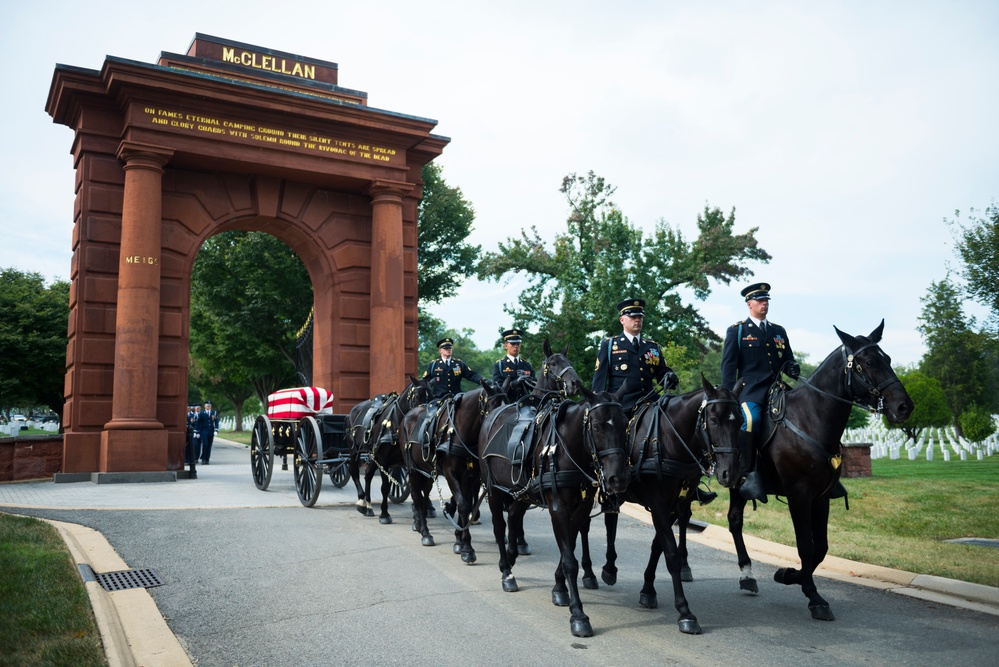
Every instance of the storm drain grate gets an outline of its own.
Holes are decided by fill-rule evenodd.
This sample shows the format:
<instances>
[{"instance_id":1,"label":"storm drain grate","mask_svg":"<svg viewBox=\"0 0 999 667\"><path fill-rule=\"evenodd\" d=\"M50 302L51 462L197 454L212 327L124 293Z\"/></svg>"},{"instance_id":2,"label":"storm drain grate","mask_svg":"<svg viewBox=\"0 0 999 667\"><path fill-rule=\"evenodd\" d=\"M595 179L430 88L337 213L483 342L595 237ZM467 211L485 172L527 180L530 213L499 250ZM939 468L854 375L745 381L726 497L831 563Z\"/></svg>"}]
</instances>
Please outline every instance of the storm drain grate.
<instances>
[{"instance_id":1,"label":"storm drain grate","mask_svg":"<svg viewBox=\"0 0 999 667\"><path fill-rule=\"evenodd\" d=\"M95 577L98 582L105 590L110 592L138 588L149 588L161 586L163 582L155 571L151 569L131 569L131 570L103 573L95 573Z\"/></svg>"}]
</instances>

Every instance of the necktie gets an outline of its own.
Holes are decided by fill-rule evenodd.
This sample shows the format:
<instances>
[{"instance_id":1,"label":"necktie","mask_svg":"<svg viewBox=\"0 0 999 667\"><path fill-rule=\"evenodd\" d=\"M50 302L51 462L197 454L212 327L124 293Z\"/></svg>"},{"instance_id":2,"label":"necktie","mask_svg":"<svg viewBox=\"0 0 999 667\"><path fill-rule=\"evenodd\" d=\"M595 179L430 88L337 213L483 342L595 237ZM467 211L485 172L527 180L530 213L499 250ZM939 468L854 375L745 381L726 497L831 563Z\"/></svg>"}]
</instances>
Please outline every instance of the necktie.
<instances>
[{"instance_id":1,"label":"necktie","mask_svg":"<svg viewBox=\"0 0 999 667\"><path fill-rule=\"evenodd\" d=\"M633 338L633 344L636 352L640 352L640 340L638 336L637 336Z\"/></svg>"},{"instance_id":2,"label":"necktie","mask_svg":"<svg viewBox=\"0 0 999 667\"><path fill-rule=\"evenodd\" d=\"M766 332L767 334L767 323L765 320L761 322L761 330L765 336Z\"/></svg>"}]
</instances>

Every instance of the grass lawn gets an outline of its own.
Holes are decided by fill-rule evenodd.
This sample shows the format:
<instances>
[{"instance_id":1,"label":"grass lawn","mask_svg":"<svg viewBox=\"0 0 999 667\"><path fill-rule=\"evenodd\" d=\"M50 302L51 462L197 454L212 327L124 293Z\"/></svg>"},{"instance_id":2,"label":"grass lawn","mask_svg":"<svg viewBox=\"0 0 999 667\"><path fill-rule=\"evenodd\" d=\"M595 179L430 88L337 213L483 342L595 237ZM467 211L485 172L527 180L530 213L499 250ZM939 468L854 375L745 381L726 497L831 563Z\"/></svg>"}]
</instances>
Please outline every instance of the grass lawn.
<instances>
[{"instance_id":1,"label":"grass lawn","mask_svg":"<svg viewBox=\"0 0 999 667\"><path fill-rule=\"evenodd\" d=\"M248 429L240 432L230 431L219 431L218 436L217 437L249 446L251 442L252 431Z\"/></svg>"},{"instance_id":2,"label":"grass lawn","mask_svg":"<svg viewBox=\"0 0 999 667\"><path fill-rule=\"evenodd\" d=\"M999 455L980 461L873 460L871 477L842 480L850 494L850 511L845 510L842 500L832 501L829 526L830 555L921 574L928 574L999 587L999 550L988 547L948 543L944 540L965 537L999 539ZM771 496L770 502L754 512L749 504L745 516L745 533L790 546L794 544L793 528L786 505ZM694 518L726 527L728 503L721 498L705 508L694 505Z\"/></svg>"},{"instance_id":3,"label":"grass lawn","mask_svg":"<svg viewBox=\"0 0 999 667\"><path fill-rule=\"evenodd\" d=\"M106 664L99 635L85 588L65 545L55 528L37 519L0 514L0 666L22 666L37 665L74 667Z\"/></svg>"}]
</instances>

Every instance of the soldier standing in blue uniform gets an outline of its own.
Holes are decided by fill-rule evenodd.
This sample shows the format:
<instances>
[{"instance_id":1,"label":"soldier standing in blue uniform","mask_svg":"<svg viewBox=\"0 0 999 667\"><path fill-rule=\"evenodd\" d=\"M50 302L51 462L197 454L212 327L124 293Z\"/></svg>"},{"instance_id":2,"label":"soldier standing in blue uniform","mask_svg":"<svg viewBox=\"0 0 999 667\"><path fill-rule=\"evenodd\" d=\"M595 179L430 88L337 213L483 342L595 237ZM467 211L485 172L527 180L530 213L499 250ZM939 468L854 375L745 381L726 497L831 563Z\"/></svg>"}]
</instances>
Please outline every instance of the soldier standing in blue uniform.
<instances>
[{"instance_id":1,"label":"soldier standing in blue uniform","mask_svg":"<svg viewBox=\"0 0 999 667\"><path fill-rule=\"evenodd\" d=\"M770 387L779 380L781 372L796 380L800 375L800 368L794 357L786 331L783 327L767 320L770 298L770 284L761 282L750 285L741 291L749 310L748 318L729 327L726 333L722 358L722 386L734 390L738 381L744 381L744 386L740 394L744 418L740 440L740 454L750 463L744 467L750 470L739 491L743 498L767 503L767 497L756 463L756 450L760 443L755 442L754 434L758 434L761 428L762 407L766 400Z\"/></svg>"},{"instance_id":2,"label":"soldier standing in blue uniform","mask_svg":"<svg viewBox=\"0 0 999 667\"><path fill-rule=\"evenodd\" d=\"M201 446L201 463L205 465L209 464L214 436L218 426L218 412L212 409L212 405L210 401L206 401L203 409L198 417L197 428L200 434Z\"/></svg>"},{"instance_id":3,"label":"soldier standing in blue uniform","mask_svg":"<svg viewBox=\"0 0 999 667\"><path fill-rule=\"evenodd\" d=\"M520 357L520 352L522 341L522 331L516 328L503 331L503 346L507 353L506 357L496 361L494 365L492 379L496 384L501 386L508 377L516 379L521 377L534 378L534 373L532 365Z\"/></svg>"},{"instance_id":4,"label":"soldier standing in blue uniform","mask_svg":"<svg viewBox=\"0 0 999 667\"><path fill-rule=\"evenodd\" d=\"M617 304L623 330L620 335L603 340L599 347L592 387L593 391L604 391L615 392L627 382L626 392L620 401L625 412L630 415L639 400L654 389L653 379L667 390L675 389L678 385L678 378L667 365L658 343L641 337L645 302L641 299L626 299Z\"/></svg>"},{"instance_id":5,"label":"soldier standing in blue uniform","mask_svg":"<svg viewBox=\"0 0 999 667\"><path fill-rule=\"evenodd\" d=\"M462 378L480 385L483 380L482 376L470 368L461 360L452 358L453 339L447 337L436 342L442 358L435 360L428 365L423 377L431 380L434 398L441 398L449 394L456 394L460 391Z\"/></svg>"}]
</instances>

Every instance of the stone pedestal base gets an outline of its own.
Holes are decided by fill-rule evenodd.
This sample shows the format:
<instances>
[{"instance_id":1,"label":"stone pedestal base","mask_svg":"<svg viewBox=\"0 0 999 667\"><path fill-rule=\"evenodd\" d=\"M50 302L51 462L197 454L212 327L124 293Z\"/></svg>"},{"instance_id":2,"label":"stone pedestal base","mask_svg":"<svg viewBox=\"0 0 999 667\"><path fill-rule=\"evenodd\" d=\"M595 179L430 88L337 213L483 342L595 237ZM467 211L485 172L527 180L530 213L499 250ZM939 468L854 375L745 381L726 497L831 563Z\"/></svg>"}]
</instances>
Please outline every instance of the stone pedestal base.
<instances>
[{"instance_id":1,"label":"stone pedestal base","mask_svg":"<svg viewBox=\"0 0 999 667\"><path fill-rule=\"evenodd\" d=\"M165 472L168 468L168 434L167 430L126 430L106 430L101 433L101 443L99 473L146 472Z\"/></svg>"},{"instance_id":2,"label":"stone pedestal base","mask_svg":"<svg viewBox=\"0 0 999 667\"><path fill-rule=\"evenodd\" d=\"M868 477L872 475L871 456L870 457L871 444L867 443L852 443L843 445L843 450L842 471L841 476L845 478Z\"/></svg>"}]
</instances>

